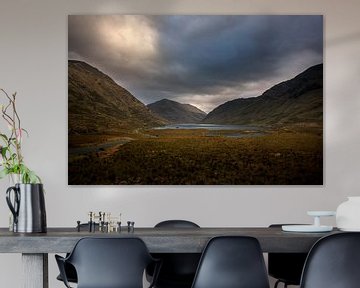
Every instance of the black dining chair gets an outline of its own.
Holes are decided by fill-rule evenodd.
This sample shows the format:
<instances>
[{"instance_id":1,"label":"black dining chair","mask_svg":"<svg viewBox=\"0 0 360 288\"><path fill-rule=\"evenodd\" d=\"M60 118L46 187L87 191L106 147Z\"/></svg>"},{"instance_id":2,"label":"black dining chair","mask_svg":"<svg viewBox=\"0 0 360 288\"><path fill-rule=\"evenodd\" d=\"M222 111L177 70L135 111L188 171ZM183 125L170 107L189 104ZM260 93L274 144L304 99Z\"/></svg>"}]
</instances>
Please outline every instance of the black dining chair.
<instances>
[{"instance_id":1,"label":"black dining chair","mask_svg":"<svg viewBox=\"0 0 360 288\"><path fill-rule=\"evenodd\" d=\"M277 288L280 283L283 283L284 287L285 288L289 285L300 285L300 281L302 272L307 255L307 253L268 253L268 274L277 280L274 285L274 288ZM273 224L268 227L271 228L281 228L282 225L289 225L287 224Z\"/></svg>"},{"instance_id":2,"label":"black dining chair","mask_svg":"<svg viewBox=\"0 0 360 288\"><path fill-rule=\"evenodd\" d=\"M360 232L348 232L329 235L322 238L316 242L310 251L306 261L301 281L300 288L356 288L360 287Z\"/></svg>"},{"instance_id":3,"label":"black dining chair","mask_svg":"<svg viewBox=\"0 0 360 288\"><path fill-rule=\"evenodd\" d=\"M77 274L75 269L74 266L69 263L65 262L64 264L64 268L67 279L67 281L73 283L77 283ZM81 230L85 229L88 230L89 228L89 224L87 223L83 223L79 225ZM58 280L63 282L63 280L61 274L60 274L55 278ZM99 224L97 223L95 223L95 229L98 230L99 228ZM67 258L69 255L69 253L67 253L66 256Z\"/></svg>"},{"instance_id":4,"label":"black dining chair","mask_svg":"<svg viewBox=\"0 0 360 288\"><path fill-rule=\"evenodd\" d=\"M162 261L162 266L155 284L155 288L190 288L192 284L196 271L201 255L200 253L159 253L155 254L151 254ZM181 228L195 228L193 229L201 228L197 224L190 221L184 220L167 220L159 223L155 225L155 229L161 229L168 228L172 229ZM148 280L152 279L153 273L153 268L151 265L147 270L147 278Z\"/></svg>"},{"instance_id":5,"label":"black dining chair","mask_svg":"<svg viewBox=\"0 0 360 288\"><path fill-rule=\"evenodd\" d=\"M155 266L154 278L154 282L160 267L160 262L152 258L144 242L138 238L109 238L103 237L101 238L83 238L78 241L73 250L68 257L64 258L58 255L55 256L60 272L61 276L66 287L70 287L65 270L65 263L69 263L74 266L77 274L77 288L91 288L95 287L108 288L143 288L143 275L146 268L149 264L156 262L159 264ZM152 282L149 287L154 287Z\"/></svg>"},{"instance_id":6,"label":"black dining chair","mask_svg":"<svg viewBox=\"0 0 360 288\"><path fill-rule=\"evenodd\" d=\"M195 277L192 288L269 288L267 273L261 248L257 239L252 237L244 236L219 236L211 239L204 250Z\"/></svg>"}]
</instances>

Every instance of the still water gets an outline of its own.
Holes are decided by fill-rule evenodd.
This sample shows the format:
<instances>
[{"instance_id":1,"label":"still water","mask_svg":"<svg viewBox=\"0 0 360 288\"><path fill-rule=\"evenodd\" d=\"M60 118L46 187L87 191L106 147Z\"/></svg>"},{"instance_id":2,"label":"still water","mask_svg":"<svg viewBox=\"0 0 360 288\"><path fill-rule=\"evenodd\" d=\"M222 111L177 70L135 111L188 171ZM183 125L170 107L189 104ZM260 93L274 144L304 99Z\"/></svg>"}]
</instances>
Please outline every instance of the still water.
<instances>
[{"instance_id":1,"label":"still water","mask_svg":"<svg viewBox=\"0 0 360 288\"><path fill-rule=\"evenodd\" d=\"M172 129L198 129L217 130L246 130L257 131L261 130L261 128L257 126L241 125L227 125L207 124L173 124L169 125L153 128L157 130Z\"/></svg>"},{"instance_id":2,"label":"still water","mask_svg":"<svg viewBox=\"0 0 360 288\"><path fill-rule=\"evenodd\" d=\"M206 136L209 137L220 136L224 136L230 138L243 138L256 137L265 135L264 127L245 125L229 125L207 124L174 124L153 128L156 130L184 129L188 130L195 129L203 129L207 130ZM223 131L234 131L229 133Z\"/></svg>"}]
</instances>

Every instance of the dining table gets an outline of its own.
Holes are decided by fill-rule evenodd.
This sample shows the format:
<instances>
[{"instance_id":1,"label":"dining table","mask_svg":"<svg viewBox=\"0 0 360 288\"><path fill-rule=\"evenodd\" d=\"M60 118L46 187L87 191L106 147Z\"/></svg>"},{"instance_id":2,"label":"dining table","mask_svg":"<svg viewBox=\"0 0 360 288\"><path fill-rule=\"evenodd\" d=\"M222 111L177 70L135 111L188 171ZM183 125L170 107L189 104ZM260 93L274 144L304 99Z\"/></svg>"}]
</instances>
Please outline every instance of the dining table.
<instances>
[{"instance_id":1,"label":"dining table","mask_svg":"<svg viewBox=\"0 0 360 288\"><path fill-rule=\"evenodd\" d=\"M8 228L0 228L0 253L22 253L22 280L24 288L48 288L48 253L67 253L71 251L78 240L84 237L137 237L143 240L151 253L201 253L209 239L218 236L234 235L245 236L251 236L257 238L264 253L274 252L279 253L301 253L308 252L316 241L325 236L340 232L336 229L330 232L322 233L286 232L282 231L281 227L232 227L200 228L140 228L128 229L125 227L119 231L110 232L92 231L85 229L78 230L77 228L58 227L56 228L48 228L46 233L28 233L24 234L11 232Z\"/></svg>"}]
</instances>

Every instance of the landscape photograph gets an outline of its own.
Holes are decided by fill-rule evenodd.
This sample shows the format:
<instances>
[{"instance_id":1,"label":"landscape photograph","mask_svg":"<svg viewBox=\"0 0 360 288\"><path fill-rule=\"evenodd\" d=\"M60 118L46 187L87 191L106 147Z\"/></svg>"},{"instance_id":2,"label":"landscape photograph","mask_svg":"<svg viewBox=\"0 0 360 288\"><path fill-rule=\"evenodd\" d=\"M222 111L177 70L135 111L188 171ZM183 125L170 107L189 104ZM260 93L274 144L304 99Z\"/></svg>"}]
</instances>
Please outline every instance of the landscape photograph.
<instances>
[{"instance_id":1,"label":"landscape photograph","mask_svg":"<svg viewBox=\"0 0 360 288\"><path fill-rule=\"evenodd\" d=\"M68 185L323 185L323 101L323 16L317 15L68 15Z\"/></svg>"}]
</instances>

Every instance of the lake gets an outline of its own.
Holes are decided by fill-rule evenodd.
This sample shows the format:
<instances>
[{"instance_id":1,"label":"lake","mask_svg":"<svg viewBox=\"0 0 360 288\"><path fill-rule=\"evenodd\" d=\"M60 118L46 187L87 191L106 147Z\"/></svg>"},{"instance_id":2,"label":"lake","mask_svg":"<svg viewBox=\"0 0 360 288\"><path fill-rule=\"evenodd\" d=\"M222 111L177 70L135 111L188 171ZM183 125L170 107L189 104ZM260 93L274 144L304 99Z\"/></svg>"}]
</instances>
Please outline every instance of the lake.
<instances>
[{"instance_id":1,"label":"lake","mask_svg":"<svg viewBox=\"0 0 360 288\"><path fill-rule=\"evenodd\" d=\"M225 136L231 138L243 138L256 137L260 136L265 135L264 131L264 127L255 126L247 125L230 125L208 124L173 124L154 128L154 130L174 130L178 129L193 130L199 129L208 130L206 134L207 137ZM229 133L224 131L233 131L233 133ZM216 132L218 131L222 131L224 132Z\"/></svg>"},{"instance_id":2,"label":"lake","mask_svg":"<svg viewBox=\"0 0 360 288\"><path fill-rule=\"evenodd\" d=\"M156 130L177 129L196 129L217 130L235 130L258 131L262 130L261 127L256 126L244 125L228 125L208 124L170 124L172 125L168 125L154 128Z\"/></svg>"}]
</instances>

